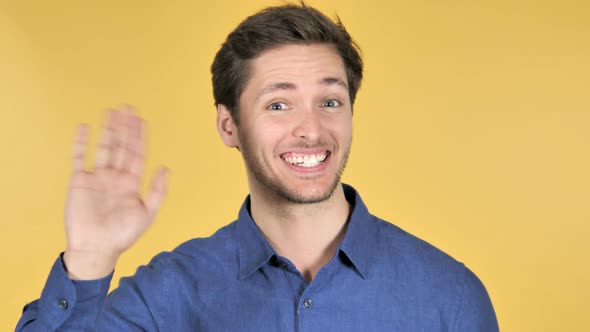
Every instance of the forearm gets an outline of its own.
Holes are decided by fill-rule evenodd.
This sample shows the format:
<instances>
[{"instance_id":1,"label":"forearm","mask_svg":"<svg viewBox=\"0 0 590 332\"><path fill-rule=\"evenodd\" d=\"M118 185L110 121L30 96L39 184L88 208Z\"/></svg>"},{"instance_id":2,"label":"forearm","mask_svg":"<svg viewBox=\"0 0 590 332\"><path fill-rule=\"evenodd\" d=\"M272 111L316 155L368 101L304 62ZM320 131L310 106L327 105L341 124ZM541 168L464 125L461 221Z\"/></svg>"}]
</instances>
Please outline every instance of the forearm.
<instances>
[{"instance_id":1,"label":"forearm","mask_svg":"<svg viewBox=\"0 0 590 332\"><path fill-rule=\"evenodd\" d=\"M69 278L63 263L61 255L53 265L40 299L29 304L25 308L16 328L16 331L29 331L92 330L98 316L104 305L112 277L112 273L103 278L95 280L76 281Z\"/></svg>"}]
</instances>

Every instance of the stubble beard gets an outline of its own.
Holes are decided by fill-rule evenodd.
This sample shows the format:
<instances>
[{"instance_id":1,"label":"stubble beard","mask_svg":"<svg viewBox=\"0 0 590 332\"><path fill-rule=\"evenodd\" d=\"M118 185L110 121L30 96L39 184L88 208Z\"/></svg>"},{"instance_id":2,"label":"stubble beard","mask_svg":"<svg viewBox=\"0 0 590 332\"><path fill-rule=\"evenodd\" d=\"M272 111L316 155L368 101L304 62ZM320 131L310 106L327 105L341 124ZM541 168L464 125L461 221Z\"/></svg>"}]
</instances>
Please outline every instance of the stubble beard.
<instances>
[{"instance_id":1,"label":"stubble beard","mask_svg":"<svg viewBox=\"0 0 590 332\"><path fill-rule=\"evenodd\" d=\"M340 182L342 174L346 166L350 152L351 142L348 145L331 183L325 191L306 195L297 191L292 188L289 188L288 184L276 178L272 178L268 172L262 160L259 160L249 147L252 146L246 136L239 134L240 138L240 142L243 142L240 148L246 167L249 171L262 186L262 187L271 192L276 196L281 198L291 203L298 204L314 204L323 202L327 200L332 196Z\"/></svg>"}]
</instances>

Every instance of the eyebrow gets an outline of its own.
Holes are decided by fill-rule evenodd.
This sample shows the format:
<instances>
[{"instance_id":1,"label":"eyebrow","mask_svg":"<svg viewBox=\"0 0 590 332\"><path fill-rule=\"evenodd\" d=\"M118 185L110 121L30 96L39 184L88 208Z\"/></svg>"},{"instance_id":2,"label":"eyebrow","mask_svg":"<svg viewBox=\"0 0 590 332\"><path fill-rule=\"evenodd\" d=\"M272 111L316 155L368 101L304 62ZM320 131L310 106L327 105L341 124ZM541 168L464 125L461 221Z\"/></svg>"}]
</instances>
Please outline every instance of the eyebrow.
<instances>
[{"instance_id":1,"label":"eyebrow","mask_svg":"<svg viewBox=\"0 0 590 332\"><path fill-rule=\"evenodd\" d=\"M257 94L256 99L257 100L261 98L264 95L274 92L278 90L296 90L297 86L291 82L275 82L277 83L272 83L267 86L261 91ZM335 77L327 77L319 80L319 84L326 86L337 85L342 87L348 90L348 86L345 81L339 78Z\"/></svg>"}]
</instances>

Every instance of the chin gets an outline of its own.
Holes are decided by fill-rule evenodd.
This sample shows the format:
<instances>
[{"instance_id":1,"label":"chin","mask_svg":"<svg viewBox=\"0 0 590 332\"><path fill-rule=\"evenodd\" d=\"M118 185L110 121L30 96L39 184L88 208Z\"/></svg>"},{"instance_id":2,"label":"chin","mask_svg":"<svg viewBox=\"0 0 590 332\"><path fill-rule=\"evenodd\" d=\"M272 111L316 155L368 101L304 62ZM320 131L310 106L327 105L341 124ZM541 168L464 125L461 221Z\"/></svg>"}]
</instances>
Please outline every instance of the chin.
<instances>
[{"instance_id":1,"label":"chin","mask_svg":"<svg viewBox=\"0 0 590 332\"><path fill-rule=\"evenodd\" d=\"M327 186L319 186L316 188L307 188L303 190L292 190L288 188L281 186L279 188L275 188L275 192L281 197L291 203L300 204L314 204L321 203L330 199L333 195L336 189L340 183L339 179L332 183Z\"/></svg>"}]
</instances>

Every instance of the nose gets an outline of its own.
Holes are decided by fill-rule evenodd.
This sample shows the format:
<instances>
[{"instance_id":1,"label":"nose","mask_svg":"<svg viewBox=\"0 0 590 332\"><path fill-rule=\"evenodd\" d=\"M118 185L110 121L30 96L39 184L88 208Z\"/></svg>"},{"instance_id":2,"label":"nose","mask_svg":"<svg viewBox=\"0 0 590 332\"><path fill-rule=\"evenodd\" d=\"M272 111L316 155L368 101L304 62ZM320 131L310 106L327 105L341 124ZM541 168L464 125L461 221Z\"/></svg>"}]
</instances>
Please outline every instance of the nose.
<instances>
[{"instance_id":1,"label":"nose","mask_svg":"<svg viewBox=\"0 0 590 332\"><path fill-rule=\"evenodd\" d=\"M293 131L293 135L306 141L313 142L317 141L321 134L321 130L322 126L321 121L321 115L319 111L311 107L309 107L304 110L301 110L294 121L295 121L295 125Z\"/></svg>"}]
</instances>

